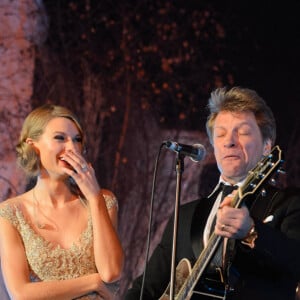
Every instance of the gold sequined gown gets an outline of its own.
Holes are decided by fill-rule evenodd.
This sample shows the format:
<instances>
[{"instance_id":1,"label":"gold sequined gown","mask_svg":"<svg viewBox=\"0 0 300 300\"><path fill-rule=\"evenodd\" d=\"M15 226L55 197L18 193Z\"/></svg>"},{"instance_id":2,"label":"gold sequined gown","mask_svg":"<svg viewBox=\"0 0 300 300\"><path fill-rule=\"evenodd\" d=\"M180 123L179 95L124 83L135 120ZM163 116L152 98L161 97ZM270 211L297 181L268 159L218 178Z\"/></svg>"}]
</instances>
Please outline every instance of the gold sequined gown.
<instances>
[{"instance_id":1,"label":"gold sequined gown","mask_svg":"<svg viewBox=\"0 0 300 300\"><path fill-rule=\"evenodd\" d=\"M8 220L19 232L23 241L30 270L31 281L47 281L71 279L97 272L94 256L93 247L93 240L92 221L89 213L87 228L81 233L79 240L68 249L61 248L59 245L55 246L36 233L24 216L21 209L16 205L12 206L8 204L0 208L0 216ZM76 298L81 300L103 299L98 293L90 293L90 294ZM104 195L106 203L108 209L117 204L117 201L115 197Z\"/></svg>"}]
</instances>

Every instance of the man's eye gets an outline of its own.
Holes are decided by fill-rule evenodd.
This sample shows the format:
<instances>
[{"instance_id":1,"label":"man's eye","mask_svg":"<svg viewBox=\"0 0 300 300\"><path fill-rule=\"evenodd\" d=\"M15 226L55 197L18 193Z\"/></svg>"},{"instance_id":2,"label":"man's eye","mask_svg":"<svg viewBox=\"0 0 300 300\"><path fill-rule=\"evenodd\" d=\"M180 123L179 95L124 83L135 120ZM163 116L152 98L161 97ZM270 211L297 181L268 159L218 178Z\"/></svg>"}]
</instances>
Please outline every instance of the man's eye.
<instances>
[{"instance_id":1,"label":"man's eye","mask_svg":"<svg viewBox=\"0 0 300 300\"><path fill-rule=\"evenodd\" d=\"M251 133L248 131L240 131L239 134L242 135L248 135Z\"/></svg>"},{"instance_id":2,"label":"man's eye","mask_svg":"<svg viewBox=\"0 0 300 300\"><path fill-rule=\"evenodd\" d=\"M215 132L215 137L221 137L225 136L225 132L218 131L220 132Z\"/></svg>"}]
</instances>

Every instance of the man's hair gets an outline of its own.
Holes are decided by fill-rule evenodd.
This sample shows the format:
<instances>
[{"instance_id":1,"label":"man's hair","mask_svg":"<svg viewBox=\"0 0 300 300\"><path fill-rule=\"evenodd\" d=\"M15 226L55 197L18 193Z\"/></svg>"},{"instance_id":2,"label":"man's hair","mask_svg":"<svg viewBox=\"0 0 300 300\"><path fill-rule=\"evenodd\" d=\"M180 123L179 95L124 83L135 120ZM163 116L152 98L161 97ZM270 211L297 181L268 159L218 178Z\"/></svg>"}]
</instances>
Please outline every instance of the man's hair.
<instances>
[{"instance_id":1,"label":"man's hair","mask_svg":"<svg viewBox=\"0 0 300 300\"><path fill-rule=\"evenodd\" d=\"M246 88L239 87L235 87L228 89L225 87L221 87L223 88L218 88L212 92L208 102L208 108L210 113L207 119L206 126L207 133L209 138L210 142L213 143L213 129L215 120L218 113L222 111L237 112L253 112L262 135L264 141L270 139L273 146L276 139L276 124L274 116L272 111L263 99L258 95L256 91Z\"/></svg>"}]
</instances>

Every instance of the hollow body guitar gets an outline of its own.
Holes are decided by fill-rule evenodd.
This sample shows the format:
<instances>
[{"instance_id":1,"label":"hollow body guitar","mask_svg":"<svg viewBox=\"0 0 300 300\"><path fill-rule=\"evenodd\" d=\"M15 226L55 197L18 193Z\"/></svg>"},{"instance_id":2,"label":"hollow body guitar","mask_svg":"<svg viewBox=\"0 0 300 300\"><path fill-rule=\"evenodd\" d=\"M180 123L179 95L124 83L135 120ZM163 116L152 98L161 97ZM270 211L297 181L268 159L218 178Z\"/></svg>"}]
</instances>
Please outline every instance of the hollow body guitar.
<instances>
[{"instance_id":1,"label":"hollow body guitar","mask_svg":"<svg viewBox=\"0 0 300 300\"><path fill-rule=\"evenodd\" d=\"M200 292L194 291L196 285L201 277L221 242L224 239L213 232L207 244L200 255L192 268L188 259L184 258L178 264L176 268L174 294L174 300L183 300L191 299L192 295ZM272 176L274 172L278 170L282 162L282 152L279 146L275 146L271 151L269 155L264 157L248 174L244 184L239 189L235 196L233 197L232 206L237 208L241 206L243 199L247 196L256 192L262 185L265 182ZM173 300L173 299L170 299L170 283L164 293L158 300ZM207 292L201 292L204 295L222 299L226 299L226 290L224 290L224 294L222 296Z\"/></svg>"}]
</instances>

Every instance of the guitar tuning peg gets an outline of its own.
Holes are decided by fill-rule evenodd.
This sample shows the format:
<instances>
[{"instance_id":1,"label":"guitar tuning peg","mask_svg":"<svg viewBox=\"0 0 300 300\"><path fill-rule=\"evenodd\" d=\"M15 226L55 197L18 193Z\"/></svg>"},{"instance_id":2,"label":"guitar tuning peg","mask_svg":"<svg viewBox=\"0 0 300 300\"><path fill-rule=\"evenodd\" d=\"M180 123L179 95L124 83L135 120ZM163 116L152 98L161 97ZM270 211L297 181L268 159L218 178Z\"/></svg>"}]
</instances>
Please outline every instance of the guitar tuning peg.
<instances>
[{"instance_id":1,"label":"guitar tuning peg","mask_svg":"<svg viewBox=\"0 0 300 300\"><path fill-rule=\"evenodd\" d=\"M280 168L276 171L281 174L286 174L286 171L282 168Z\"/></svg>"},{"instance_id":2,"label":"guitar tuning peg","mask_svg":"<svg viewBox=\"0 0 300 300\"><path fill-rule=\"evenodd\" d=\"M264 188L261 190L261 194L264 198L265 197L267 193L265 189Z\"/></svg>"}]
</instances>

